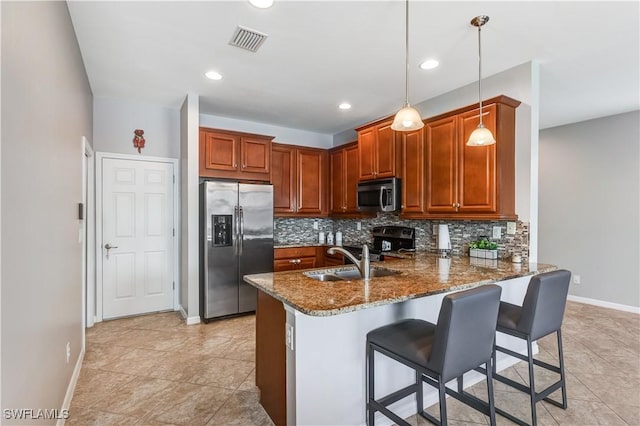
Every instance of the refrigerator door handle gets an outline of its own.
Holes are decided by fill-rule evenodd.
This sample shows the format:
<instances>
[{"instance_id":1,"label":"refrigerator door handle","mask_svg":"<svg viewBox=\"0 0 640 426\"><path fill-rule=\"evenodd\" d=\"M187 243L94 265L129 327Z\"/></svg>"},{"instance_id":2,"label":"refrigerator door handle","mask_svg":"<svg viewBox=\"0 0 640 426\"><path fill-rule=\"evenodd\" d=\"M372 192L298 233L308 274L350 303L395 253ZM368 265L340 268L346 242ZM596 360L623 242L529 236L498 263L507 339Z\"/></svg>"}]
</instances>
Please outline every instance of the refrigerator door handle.
<instances>
[{"instance_id":1,"label":"refrigerator door handle","mask_svg":"<svg viewBox=\"0 0 640 426\"><path fill-rule=\"evenodd\" d=\"M243 246L244 234L244 213L243 208L241 205L239 208L239 225L240 229L239 242L239 254L242 255Z\"/></svg>"},{"instance_id":2,"label":"refrigerator door handle","mask_svg":"<svg viewBox=\"0 0 640 426\"><path fill-rule=\"evenodd\" d=\"M239 254L239 206L234 206L234 215L233 219L234 223L233 228L233 238L234 254L237 255Z\"/></svg>"}]
</instances>

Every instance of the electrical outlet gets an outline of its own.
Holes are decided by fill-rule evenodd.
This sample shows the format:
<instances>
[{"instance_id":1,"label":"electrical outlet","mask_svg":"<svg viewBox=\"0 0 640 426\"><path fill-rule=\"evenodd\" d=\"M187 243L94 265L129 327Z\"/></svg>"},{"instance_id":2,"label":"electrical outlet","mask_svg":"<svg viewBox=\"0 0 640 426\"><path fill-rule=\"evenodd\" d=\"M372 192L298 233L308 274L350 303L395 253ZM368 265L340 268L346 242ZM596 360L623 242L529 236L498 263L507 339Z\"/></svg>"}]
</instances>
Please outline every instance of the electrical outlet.
<instances>
[{"instance_id":1,"label":"electrical outlet","mask_svg":"<svg viewBox=\"0 0 640 426\"><path fill-rule=\"evenodd\" d=\"M502 235L501 234L501 227L499 226L494 226L493 229L493 239L500 239Z\"/></svg>"},{"instance_id":2,"label":"electrical outlet","mask_svg":"<svg viewBox=\"0 0 640 426\"><path fill-rule=\"evenodd\" d=\"M357 231L358 230L362 230L362 227L361 222L358 221L356 224Z\"/></svg>"},{"instance_id":3,"label":"electrical outlet","mask_svg":"<svg viewBox=\"0 0 640 426\"><path fill-rule=\"evenodd\" d=\"M285 325L285 344L289 349L293 350L294 348L294 337L293 330L294 332L293 326L287 323Z\"/></svg>"},{"instance_id":4,"label":"electrical outlet","mask_svg":"<svg viewBox=\"0 0 640 426\"><path fill-rule=\"evenodd\" d=\"M318 221L314 221L313 224L313 228L314 230L318 230L319 228L319 226Z\"/></svg>"},{"instance_id":5,"label":"electrical outlet","mask_svg":"<svg viewBox=\"0 0 640 426\"><path fill-rule=\"evenodd\" d=\"M573 278L573 284L577 285L581 284L581 276L579 275L575 275L574 273Z\"/></svg>"},{"instance_id":6,"label":"electrical outlet","mask_svg":"<svg viewBox=\"0 0 640 426\"><path fill-rule=\"evenodd\" d=\"M506 233L509 235L515 235L516 233L516 222L507 222L507 226Z\"/></svg>"},{"instance_id":7,"label":"electrical outlet","mask_svg":"<svg viewBox=\"0 0 640 426\"><path fill-rule=\"evenodd\" d=\"M70 346L70 342L67 342L66 345L66 360L67 364L69 363L71 354Z\"/></svg>"}]
</instances>

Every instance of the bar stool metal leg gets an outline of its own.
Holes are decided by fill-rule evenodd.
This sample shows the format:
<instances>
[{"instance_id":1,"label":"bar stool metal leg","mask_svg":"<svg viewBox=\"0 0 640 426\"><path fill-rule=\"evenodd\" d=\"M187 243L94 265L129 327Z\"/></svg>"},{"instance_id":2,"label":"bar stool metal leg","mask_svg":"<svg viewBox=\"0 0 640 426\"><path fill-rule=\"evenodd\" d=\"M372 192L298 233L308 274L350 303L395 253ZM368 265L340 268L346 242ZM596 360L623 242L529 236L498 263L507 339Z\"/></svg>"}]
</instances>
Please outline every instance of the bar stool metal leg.
<instances>
[{"instance_id":1,"label":"bar stool metal leg","mask_svg":"<svg viewBox=\"0 0 640 426\"><path fill-rule=\"evenodd\" d=\"M374 398L374 351L371 345L367 344L366 348L367 366L367 394L366 396L367 400L366 404L367 418L367 426L373 426L374 424L375 411L371 405L371 402Z\"/></svg>"},{"instance_id":2,"label":"bar stool metal leg","mask_svg":"<svg viewBox=\"0 0 640 426\"><path fill-rule=\"evenodd\" d=\"M530 337L527 337L528 366L529 376L530 401L531 407L531 413L532 425L537 425L536 412L536 396L534 374L534 363L533 358L532 343Z\"/></svg>"}]
</instances>

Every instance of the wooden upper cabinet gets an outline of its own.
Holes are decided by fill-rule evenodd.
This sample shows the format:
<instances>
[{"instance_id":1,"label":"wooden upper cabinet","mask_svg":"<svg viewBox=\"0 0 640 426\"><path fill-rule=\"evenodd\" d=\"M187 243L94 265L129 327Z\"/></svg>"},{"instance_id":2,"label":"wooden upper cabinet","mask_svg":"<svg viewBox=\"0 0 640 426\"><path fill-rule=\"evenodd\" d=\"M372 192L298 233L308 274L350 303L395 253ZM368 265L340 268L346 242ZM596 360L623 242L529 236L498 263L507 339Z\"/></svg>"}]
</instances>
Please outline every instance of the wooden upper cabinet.
<instances>
[{"instance_id":1,"label":"wooden upper cabinet","mask_svg":"<svg viewBox=\"0 0 640 426\"><path fill-rule=\"evenodd\" d=\"M425 121L426 173L425 214L418 217L465 219L516 219L515 207L515 110L520 102L505 96L500 96L483 102L483 124L491 130L496 140L496 145L473 147L466 146L466 141L479 123L479 110L475 104Z\"/></svg>"},{"instance_id":2,"label":"wooden upper cabinet","mask_svg":"<svg viewBox=\"0 0 640 426\"><path fill-rule=\"evenodd\" d=\"M321 215L327 213L326 203L327 189L327 171L326 173L328 155L327 151L318 149L308 148L298 148L297 156L298 184L297 211L302 214L312 214Z\"/></svg>"},{"instance_id":3,"label":"wooden upper cabinet","mask_svg":"<svg viewBox=\"0 0 640 426\"><path fill-rule=\"evenodd\" d=\"M359 164L359 180L367 180L374 179L376 171L375 157L377 133L377 129L373 127L358 132Z\"/></svg>"},{"instance_id":4,"label":"wooden upper cabinet","mask_svg":"<svg viewBox=\"0 0 640 426\"><path fill-rule=\"evenodd\" d=\"M326 216L328 212L327 204L328 182L328 152L325 150L292 145L272 143L272 183L274 187L274 214L281 217L292 216Z\"/></svg>"},{"instance_id":5,"label":"wooden upper cabinet","mask_svg":"<svg viewBox=\"0 0 640 426\"><path fill-rule=\"evenodd\" d=\"M346 187L344 175L346 170L343 149L329 151L330 174L330 186L331 190L330 199L330 213L341 213L346 209L345 198Z\"/></svg>"},{"instance_id":6,"label":"wooden upper cabinet","mask_svg":"<svg viewBox=\"0 0 640 426\"><path fill-rule=\"evenodd\" d=\"M330 169L330 186L331 192L330 201L330 214L335 215L350 216L352 217L361 215L357 207L357 186L359 179L359 150L358 141L353 142L339 147L334 148L329 151Z\"/></svg>"},{"instance_id":7,"label":"wooden upper cabinet","mask_svg":"<svg viewBox=\"0 0 640 426\"><path fill-rule=\"evenodd\" d=\"M497 213L496 156L496 144L485 146L466 146L466 142L473 131L479 125L479 110L474 110L460 115L458 121L460 139L459 148L459 162L458 203L457 208L460 213L470 212L479 213ZM496 103L483 108L483 124L496 136Z\"/></svg>"},{"instance_id":8,"label":"wooden upper cabinet","mask_svg":"<svg viewBox=\"0 0 640 426\"><path fill-rule=\"evenodd\" d=\"M268 174L270 171L270 161L271 141L263 138L243 137L241 140L241 149L242 161L241 166L243 172L258 173Z\"/></svg>"},{"instance_id":9,"label":"wooden upper cabinet","mask_svg":"<svg viewBox=\"0 0 640 426\"><path fill-rule=\"evenodd\" d=\"M238 163L237 154L239 151L240 137L235 135L222 133L200 129L200 140L201 150L200 154L205 174L209 171L238 171ZM203 175L202 167L199 174Z\"/></svg>"},{"instance_id":10,"label":"wooden upper cabinet","mask_svg":"<svg viewBox=\"0 0 640 426\"><path fill-rule=\"evenodd\" d=\"M375 178L381 178L394 177L396 173L396 133L390 127L393 122L388 122L377 126L376 166L376 174Z\"/></svg>"},{"instance_id":11,"label":"wooden upper cabinet","mask_svg":"<svg viewBox=\"0 0 640 426\"><path fill-rule=\"evenodd\" d=\"M272 180L274 196L274 212L276 215L281 214L292 214L296 212L296 168L295 149L289 146L276 144L272 144Z\"/></svg>"},{"instance_id":12,"label":"wooden upper cabinet","mask_svg":"<svg viewBox=\"0 0 640 426\"><path fill-rule=\"evenodd\" d=\"M231 178L241 180L247 180L270 181L271 143L272 137L222 130L212 129L201 127L199 134L200 177Z\"/></svg>"},{"instance_id":13,"label":"wooden upper cabinet","mask_svg":"<svg viewBox=\"0 0 640 426\"><path fill-rule=\"evenodd\" d=\"M408 132L402 134L402 180L401 184L402 190L402 213L425 213L425 193L424 189L425 183L425 153L424 128L416 131Z\"/></svg>"},{"instance_id":14,"label":"wooden upper cabinet","mask_svg":"<svg viewBox=\"0 0 640 426\"><path fill-rule=\"evenodd\" d=\"M345 192L344 197L346 209L346 213L358 213L357 196L357 187L359 179L359 167L358 169L359 158L358 143L354 143L344 148L345 170L345 183L344 188Z\"/></svg>"},{"instance_id":15,"label":"wooden upper cabinet","mask_svg":"<svg viewBox=\"0 0 640 426\"><path fill-rule=\"evenodd\" d=\"M457 137L457 116L453 116L426 123L424 128L425 134L427 168L426 169L426 210L431 213L455 213L457 200L457 175L458 167L457 152L458 148Z\"/></svg>"},{"instance_id":16,"label":"wooden upper cabinet","mask_svg":"<svg viewBox=\"0 0 640 426\"><path fill-rule=\"evenodd\" d=\"M392 121L385 119L357 129L358 133L359 160L359 180L367 180L391 177L395 177L398 169L397 164L400 155L397 152L398 146L396 143L396 132L391 129Z\"/></svg>"}]
</instances>

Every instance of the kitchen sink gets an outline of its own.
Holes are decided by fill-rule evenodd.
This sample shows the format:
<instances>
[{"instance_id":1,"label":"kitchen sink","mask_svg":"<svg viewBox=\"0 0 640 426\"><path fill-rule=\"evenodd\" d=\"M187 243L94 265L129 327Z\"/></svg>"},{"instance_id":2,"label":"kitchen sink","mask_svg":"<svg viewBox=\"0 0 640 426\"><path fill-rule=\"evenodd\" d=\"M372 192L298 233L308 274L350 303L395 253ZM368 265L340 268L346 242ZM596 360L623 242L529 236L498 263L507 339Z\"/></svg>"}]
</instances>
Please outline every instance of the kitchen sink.
<instances>
[{"instance_id":1,"label":"kitchen sink","mask_svg":"<svg viewBox=\"0 0 640 426\"><path fill-rule=\"evenodd\" d=\"M338 281L342 280L347 281L358 279L362 279L361 275L358 269L352 268L347 269L343 268L335 268L333 269L328 269L317 271L310 271L302 273L306 276L317 281ZM370 276L371 278L388 276L400 274L400 271L384 268L372 267L370 270Z\"/></svg>"},{"instance_id":2,"label":"kitchen sink","mask_svg":"<svg viewBox=\"0 0 640 426\"><path fill-rule=\"evenodd\" d=\"M307 276L318 281L341 281L345 279L339 276L331 274L326 273L322 273L314 274L305 273ZM359 277L359 272L358 275Z\"/></svg>"}]
</instances>

